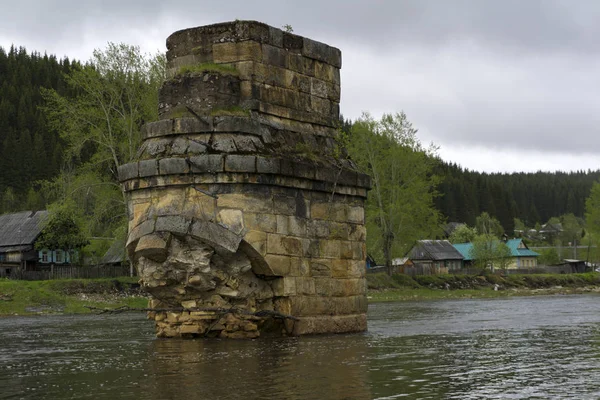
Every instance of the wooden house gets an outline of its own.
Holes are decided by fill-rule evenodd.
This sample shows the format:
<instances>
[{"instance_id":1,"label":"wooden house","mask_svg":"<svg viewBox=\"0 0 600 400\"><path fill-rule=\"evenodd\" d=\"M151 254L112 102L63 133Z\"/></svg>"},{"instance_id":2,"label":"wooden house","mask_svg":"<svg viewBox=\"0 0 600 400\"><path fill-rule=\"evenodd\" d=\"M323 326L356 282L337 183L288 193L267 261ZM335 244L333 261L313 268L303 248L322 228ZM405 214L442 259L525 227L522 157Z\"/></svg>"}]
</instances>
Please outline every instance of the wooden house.
<instances>
[{"instance_id":1,"label":"wooden house","mask_svg":"<svg viewBox=\"0 0 600 400\"><path fill-rule=\"evenodd\" d=\"M449 241L445 240L419 240L408 254L408 257L415 267L422 269L424 274L432 274L451 273L461 269L463 265L463 257Z\"/></svg>"},{"instance_id":2,"label":"wooden house","mask_svg":"<svg viewBox=\"0 0 600 400\"><path fill-rule=\"evenodd\" d=\"M52 264L71 264L70 253L61 249L49 249L35 250L35 242L48 222L48 211L42 211L25 211L9 214L0 215L0 277L7 277L13 275L19 271L27 271L45 269L49 269Z\"/></svg>"},{"instance_id":3,"label":"wooden house","mask_svg":"<svg viewBox=\"0 0 600 400\"><path fill-rule=\"evenodd\" d=\"M517 269L537 267L537 258L539 254L529 249L522 239L518 238L504 241L510 250L511 254L511 261L506 268L510 269ZM464 262L467 267L475 261L472 256L471 250L473 247L473 243L462 243L452 245L460 252L463 257Z\"/></svg>"}]
</instances>

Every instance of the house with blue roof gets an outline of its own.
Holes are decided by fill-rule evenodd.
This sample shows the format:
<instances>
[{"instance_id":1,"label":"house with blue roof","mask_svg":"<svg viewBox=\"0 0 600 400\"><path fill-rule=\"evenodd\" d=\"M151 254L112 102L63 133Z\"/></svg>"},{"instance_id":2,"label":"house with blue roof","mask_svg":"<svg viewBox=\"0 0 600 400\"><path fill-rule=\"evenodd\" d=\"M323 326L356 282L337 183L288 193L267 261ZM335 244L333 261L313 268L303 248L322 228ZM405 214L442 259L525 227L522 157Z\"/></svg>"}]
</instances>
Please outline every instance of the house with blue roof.
<instances>
[{"instance_id":1,"label":"house with blue roof","mask_svg":"<svg viewBox=\"0 0 600 400\"><path fill-rule=\"evenodd\" d=\"M511 251L511 262L507 268L510 269L537 267L537 258L540 254L529 249L522 239L511 239L505 241L505 243ZM466 265L472 264L474 260L471 255L471 250L473 247L473 243L462 243L453 245L459 253L463 256L463 260Z\"/></svg>"}]
</instances>

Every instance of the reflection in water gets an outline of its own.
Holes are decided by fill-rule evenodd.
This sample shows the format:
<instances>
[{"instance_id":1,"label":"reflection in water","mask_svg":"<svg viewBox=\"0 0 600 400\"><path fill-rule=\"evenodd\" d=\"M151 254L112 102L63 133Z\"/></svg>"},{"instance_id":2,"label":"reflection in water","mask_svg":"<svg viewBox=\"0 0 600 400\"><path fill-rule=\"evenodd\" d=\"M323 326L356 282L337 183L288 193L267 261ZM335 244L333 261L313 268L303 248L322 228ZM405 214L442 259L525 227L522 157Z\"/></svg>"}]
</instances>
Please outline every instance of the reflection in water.
<instances>
[{"instance_id":1,"label":"reflection in water","mask_svg":"<svg viewBox=\"0 0 600 400\"><path fill-rule=\"evenodd\" d=\"M581 399L600 399L600 304L596 295L481 300L465 300L376 304L369 308L369 332L365 334L266 339L247 341L208 340L160 340L153 338L153 324L140 315L17 317L0 318L0 399L293 399L522 399L526 398Z\"/></svg>"},{"instance_id":2,"label":"reflection in water","mask_svg":"<svg viewBox=\"0 0 600 400\"><path fill-rule=\"evenodd\" d=\"M157 377L156 399L170 398L174 393L183 398L195 398L200 387L204 399L260 399L267 398L290 399L372 399L366 380L367 337L363 335L342 335L325 337L269 339L250 341L213 341L158 340L151 345L152 355L149 361L153 375Z\"/></svg>"}]
</instances>

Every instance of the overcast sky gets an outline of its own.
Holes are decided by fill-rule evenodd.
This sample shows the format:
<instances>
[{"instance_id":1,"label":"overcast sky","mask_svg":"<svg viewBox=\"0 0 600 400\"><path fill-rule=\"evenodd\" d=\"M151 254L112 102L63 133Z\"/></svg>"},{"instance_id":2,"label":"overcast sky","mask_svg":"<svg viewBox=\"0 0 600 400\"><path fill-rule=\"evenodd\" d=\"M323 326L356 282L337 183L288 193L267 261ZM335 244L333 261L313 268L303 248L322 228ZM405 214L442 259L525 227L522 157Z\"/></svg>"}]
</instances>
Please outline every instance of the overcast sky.
<instances>
[{"instance_id":1,"label":"overcast sky","mask_svg":"<svg viewBox=\"0 0 600 400\"><path fill-rule=\"evenodd\" d=\"M600 1L592 0L351 0L341 1L179 0L175 2L151 0L136 1L26 0L14 1L0 0L0 46L7 48L12 44L32 50L86 61L94 48L104 48L108 41L139 45L146 52L166 51L165 38L175 30L237 19L254 19L279 27L290 24L296 33L342 49L342 114L353 119L366 110L375 116L403 110L418 129L421 141L438 144L442 158L474 170L494 172L600 169Z\"/></svg>"}]
</instances>

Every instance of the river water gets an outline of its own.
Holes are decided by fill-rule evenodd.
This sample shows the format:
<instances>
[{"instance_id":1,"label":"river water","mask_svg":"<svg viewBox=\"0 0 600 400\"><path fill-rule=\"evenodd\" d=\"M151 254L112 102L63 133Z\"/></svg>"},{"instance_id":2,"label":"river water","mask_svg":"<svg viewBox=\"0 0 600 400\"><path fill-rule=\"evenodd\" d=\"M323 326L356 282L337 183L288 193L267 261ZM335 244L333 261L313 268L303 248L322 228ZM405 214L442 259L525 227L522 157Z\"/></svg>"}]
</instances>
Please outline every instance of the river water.
<instances>
[{"instance_id":1,"label":"river water","mask_svg":"<svg viewBox=\"0 0 600 400\"><path fill-rule=\"evenodd\" d=\"M154 338L152 324L139 314L23 317L0 318L0 399L292 399L600 399L600 297L596 295L578 295L492 299L383 303L369 305L369 333L361 334L236 341L212 340L160 340Z\"/></svg>"}]
</instances>

